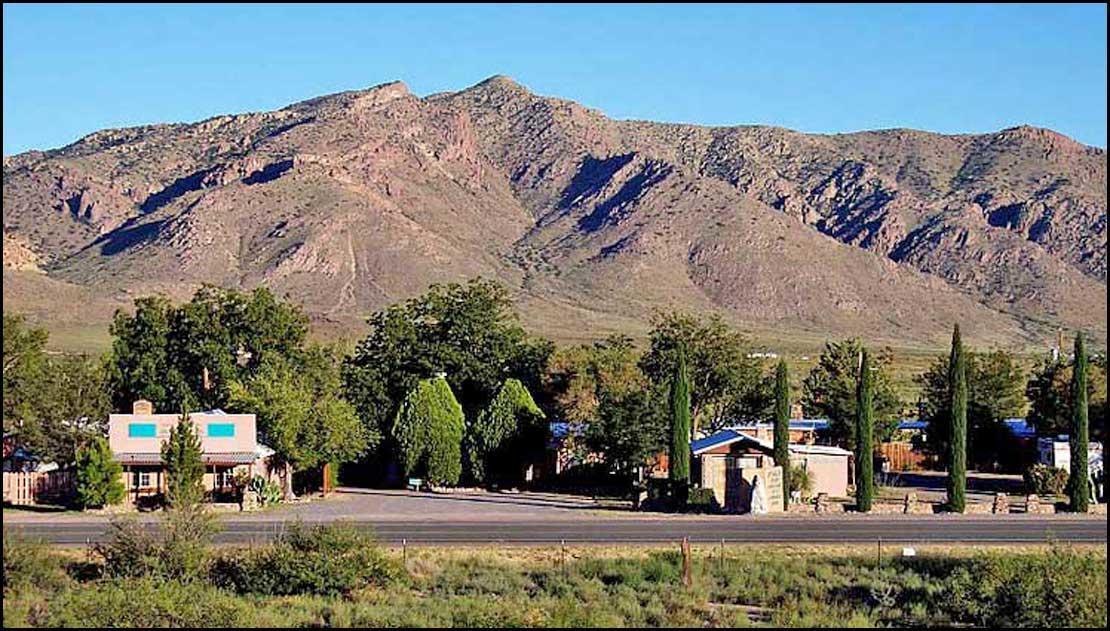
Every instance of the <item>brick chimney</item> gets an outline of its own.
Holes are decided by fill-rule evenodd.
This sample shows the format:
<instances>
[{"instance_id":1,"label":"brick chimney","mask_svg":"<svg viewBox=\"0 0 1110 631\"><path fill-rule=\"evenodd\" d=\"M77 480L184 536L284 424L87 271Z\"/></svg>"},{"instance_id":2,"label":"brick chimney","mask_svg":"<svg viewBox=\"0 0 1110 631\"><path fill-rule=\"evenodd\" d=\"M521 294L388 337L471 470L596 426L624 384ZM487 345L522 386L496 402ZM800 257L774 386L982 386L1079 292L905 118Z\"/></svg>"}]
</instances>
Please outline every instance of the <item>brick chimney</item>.
<instances>
[{"instance_id":1,"label":"brick chimney","mask_svg":"<svg viewBox=\"0 0 1110 631\"><path fill-rule=\"evenodd\" d=\"M135 415L153 415L153 406L150 401L141 399L133 402L133 408L132 413Z\"/></svg>"}]
</instances>

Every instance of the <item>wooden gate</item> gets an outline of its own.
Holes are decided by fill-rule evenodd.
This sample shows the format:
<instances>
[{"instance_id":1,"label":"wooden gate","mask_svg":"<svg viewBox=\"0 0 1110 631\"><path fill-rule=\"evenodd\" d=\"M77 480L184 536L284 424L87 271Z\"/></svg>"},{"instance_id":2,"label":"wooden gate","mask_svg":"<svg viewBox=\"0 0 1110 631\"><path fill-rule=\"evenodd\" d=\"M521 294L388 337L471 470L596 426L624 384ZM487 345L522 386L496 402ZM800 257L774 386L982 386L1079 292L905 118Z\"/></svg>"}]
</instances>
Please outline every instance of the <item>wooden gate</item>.
<instances>
[{"instance_id":1,"label":"wooden gate","mask_svg":"<svg viewBox=\"0 0 1110 631\"><path fill-rule=\"evenodd\" d=\"M65 497L72 492L74 484L73 472L65 470L38 473L34 472L3 472L3 501L15 505L29 505L57 501Z\"/></svg>"}]
</instances>

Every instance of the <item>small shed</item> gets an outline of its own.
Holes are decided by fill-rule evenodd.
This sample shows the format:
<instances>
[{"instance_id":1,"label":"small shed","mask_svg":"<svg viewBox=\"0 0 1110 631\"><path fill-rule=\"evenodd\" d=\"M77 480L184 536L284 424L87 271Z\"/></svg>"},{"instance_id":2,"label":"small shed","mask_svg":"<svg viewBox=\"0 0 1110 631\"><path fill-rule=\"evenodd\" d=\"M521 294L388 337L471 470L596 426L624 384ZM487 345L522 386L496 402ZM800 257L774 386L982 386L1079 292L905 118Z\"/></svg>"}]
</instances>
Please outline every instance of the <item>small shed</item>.
<instances>
[{"instance_id":1,"label":"small shed","mask_svg":"<svg viewBox=\"0 0 1110 631\"><path fill-rule=\"evenodd\" d=\"M691 443L694 468L694 479L700 481L702 488L713 488L719 502L727 509L742 512L746 503L743 497L742 480L745 474L733 471L749 471L750 477L762 470L764 479L772 477L778 480L776 492L781 506L781 470L774 474L770 469L780 469L773 464L773 442L748 435L742 428L726 429ZM832 497L845 497L848 493L850 452L835 446L804 444L790 444L789 449L792 466L799 466L807 470L813 483L812 494L825 493Z\"/></svg>"}]
</instances>

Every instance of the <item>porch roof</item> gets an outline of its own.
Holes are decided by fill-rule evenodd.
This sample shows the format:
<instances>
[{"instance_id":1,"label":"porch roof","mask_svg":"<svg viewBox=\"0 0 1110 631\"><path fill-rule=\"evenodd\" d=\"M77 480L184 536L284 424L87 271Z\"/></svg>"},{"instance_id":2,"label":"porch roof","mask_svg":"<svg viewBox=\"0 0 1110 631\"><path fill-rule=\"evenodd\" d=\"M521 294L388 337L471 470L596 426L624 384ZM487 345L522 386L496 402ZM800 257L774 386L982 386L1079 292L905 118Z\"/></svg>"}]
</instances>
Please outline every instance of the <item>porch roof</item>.
<instances>
[{"instance_id":1,"label":"porch roof","mask_svg":"<svg viewBox=\"0 0 1110 631\"><path fill-rule=\"evenodd\" d=\"M206 465L232 465L251 464L260 456L253 452L224 452L222 453L202 453L202 462ZM123 465L162 465L161 453L114 453L114 458Z\"/></svg>"}]
</instances>

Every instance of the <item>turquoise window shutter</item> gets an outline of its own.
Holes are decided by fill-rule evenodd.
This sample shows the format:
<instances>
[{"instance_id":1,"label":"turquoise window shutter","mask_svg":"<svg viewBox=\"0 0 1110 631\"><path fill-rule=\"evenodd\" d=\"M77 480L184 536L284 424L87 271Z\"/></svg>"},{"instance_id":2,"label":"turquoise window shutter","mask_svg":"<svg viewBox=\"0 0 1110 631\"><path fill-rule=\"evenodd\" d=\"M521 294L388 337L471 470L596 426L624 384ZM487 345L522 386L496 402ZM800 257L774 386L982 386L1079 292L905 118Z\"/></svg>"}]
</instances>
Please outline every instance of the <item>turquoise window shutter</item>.
<instances>
[{"instance_id":1,"label":"turquoise window shutter","mask_svg":"<svg viewBox=\"0 0 1110 631\"><path fill-rule=\"evenodd\" d=\"M230 438L235 436L235 425L232 423L208 423L208 437L215 438Z\"/></svg>"},{"instance_id":2,"label":"turquoise window shutter","mask_svg":"<svg viewBox=\"0 0 1110 631\"><path fill-rule=\"evenodd\" d=\"M156 425L152 423L130 423L128 427L128 436L131 438L152 438L156 437L157 429Z\"/></svg>"}]
</instances>

